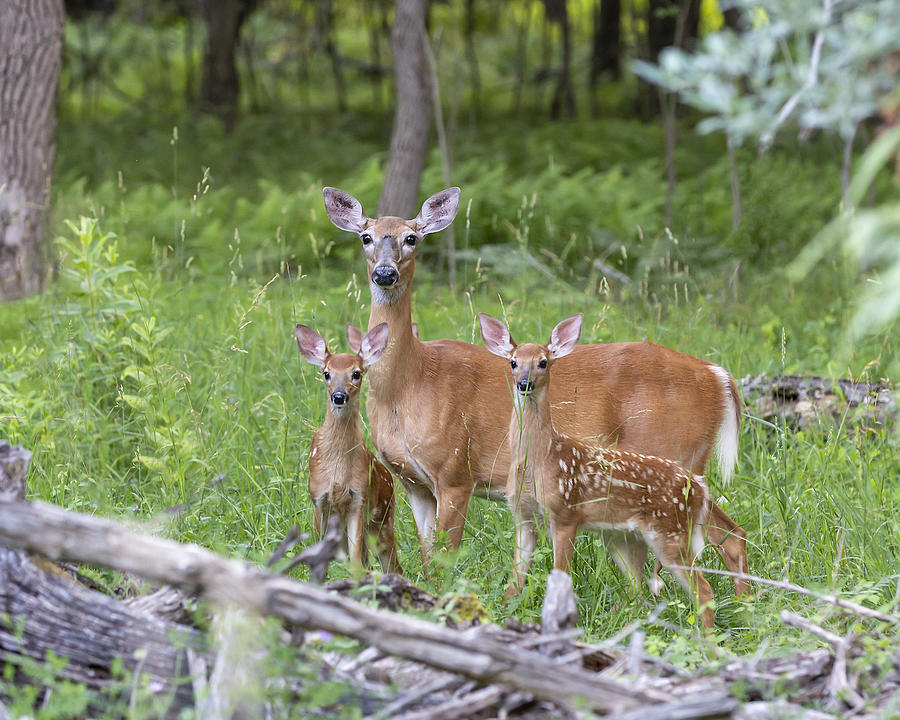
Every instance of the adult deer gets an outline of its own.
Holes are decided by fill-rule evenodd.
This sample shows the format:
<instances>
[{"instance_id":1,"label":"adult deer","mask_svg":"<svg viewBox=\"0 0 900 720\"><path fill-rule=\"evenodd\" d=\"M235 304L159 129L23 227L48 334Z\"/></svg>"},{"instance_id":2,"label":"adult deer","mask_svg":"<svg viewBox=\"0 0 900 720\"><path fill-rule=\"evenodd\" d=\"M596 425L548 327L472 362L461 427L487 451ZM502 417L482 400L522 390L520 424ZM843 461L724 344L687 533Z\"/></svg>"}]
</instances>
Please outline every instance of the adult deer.
<instances>
[{"instance_id":1,"label":"adult deer","mask_svg":"<svg viewBox=\"0 0 900 720\"><path fill-rule=\"evenodd\" d=\"M506 434L512 405L504 361L480 346L449 339L421 342L412 334L411 293L416 254L423 237L446 228L457 214L460 190L452 187L430 197L413 220L390 216L367 218L359 201L342 190L324 188L325 211L338 228L358 234L367 263L372 302L368 328L387 322L391 338L380 362L371 368L367 407L373 441L381 457L395 470L406 488L420 538L427 547L435 530L446 533L451 548L459 545L472 492L503 499L510 458ZM549 390L554 422L568 436L669 458L700 474L715 448L725 478L731 474L737 453L740 401L735 381L722 367L648 342L581 345L558 363ZM712 537L730 570L743 572L747 569L743 545L733 536L737 528L714 506L710 523Z\"/></svg>"},{"instance_id":2,"label":"adult deer","mask_svg":"<svg viewBox=\"0 0 900 720\"><path fill-rule=\"evenodd\" d=\"M486 349L510 362L514 403L509 422L509 442L512 459L507 480L507 498L516 521L516 543L512 594L521 591L535 545L535 521L547 518L553 542L554 568L568 572L573 552L575 536L580 528L598 531L621 571L631 579L634 589L640 584L649 545L660 562L699 603L705 628L713 628L712 589L701 573L689 568L702 551L712 502L703 478L685 470L672 460L589 444L563 434L554 427L548 394L554 364L574 351L580 337L583 315L579 314L562 321L553 330L548 344L515 344L503 322L481 312L479 319ZM651 592L660 592L655 576L650 581ZM738 594L744 586L736 580Z\"/></svg>"},{"instance_id":3,"label":"adult deer","mask_svg":"<svg viewBox=\"0 0 900 720\"><path fill-rule=\"evenodd\" d=\"M309 453L309 491L314 507L314 524L317 535L322 535L327 517L333 511L342 519L351 563L358 567L366 564L366 535L377 537L376 549L384 572L401 572L397 557L394 534L394 481L388 469L372 455L366 446L360 427L359 394L365 372L381 357L388 340L388 326L383 323L370 330L363 338L361 331L351 325L346 328L354 353L330 353L324 340L318 332L304 325L296 324L296 338L301 355L310 363L321 368L329 398L327 418L314 434Z\"/></svg>"}]
</instances>

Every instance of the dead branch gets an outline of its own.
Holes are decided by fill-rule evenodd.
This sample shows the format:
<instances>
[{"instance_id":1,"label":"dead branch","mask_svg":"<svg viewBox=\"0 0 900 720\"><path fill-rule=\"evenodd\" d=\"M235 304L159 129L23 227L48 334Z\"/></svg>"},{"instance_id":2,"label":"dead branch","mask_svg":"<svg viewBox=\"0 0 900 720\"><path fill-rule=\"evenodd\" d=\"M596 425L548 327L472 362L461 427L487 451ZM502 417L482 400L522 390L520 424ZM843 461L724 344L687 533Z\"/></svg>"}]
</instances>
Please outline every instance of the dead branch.
<instances>
[{"instance_id":1,"label":"dead branch","mask_svg":"<svg viewBox=\"0 0 900 720\"><path fill-rule=\"evenodd\" d=\"M480 634L474 637L421 620L378 611L304 583L268 574L245 563L222 558L198 546L187 545L127 531L118 523L67 511L42 503L0 503L0 543L44 555L52 559L83 562L141 575L147 579L173 585L190 594L198 594L223 607L233 605L262 614L274 616L306 629L319 629L357 639L389 653L458 673L482 683L500 683L567 707L575 698L582 698L586 706L603 713L622 712L665 699L666 694L638 690L583 670L559 665L539 653L506 646Z\"/></svg>"}]
</instances>

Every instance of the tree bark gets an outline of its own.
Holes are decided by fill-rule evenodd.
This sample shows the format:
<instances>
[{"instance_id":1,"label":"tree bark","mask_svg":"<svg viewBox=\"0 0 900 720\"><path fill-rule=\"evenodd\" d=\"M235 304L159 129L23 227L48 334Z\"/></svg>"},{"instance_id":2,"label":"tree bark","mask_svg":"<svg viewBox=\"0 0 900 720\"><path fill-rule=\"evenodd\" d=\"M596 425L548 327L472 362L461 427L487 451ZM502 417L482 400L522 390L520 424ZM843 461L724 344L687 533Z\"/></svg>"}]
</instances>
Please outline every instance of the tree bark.
<instances>
[{"instance_id":1,"label":"tree bark","mask_svg":"<svg viewBox=\"0 0 900 720\"><path fill-rule=\"evenodd\" d=\"M45 273L45 230L54 158L56 122L56 95L61 65L64 19L63 0L4 0L0 5L0 299L20 298L40 291Z\"/></svg>"},{"instance_id":2,"label":"tree bark","mask_svg":"<svg viewBox=\"0 0 900 720\"><path fill-rule=\"evenodd\" d=\"M594 9L590 86L593 91L602 73L609 73L613 78L619 79L621 70L621 45L620 38L621 0L595 0Z\"/></svg>"},{"instance_id":3,"label":"tree bark","mask_svg":"<svg viewBox=\"0 0 900 720\"><path fill-rule=\"evenodd\" d=\"M204 58L203 83L201 97L204 104L222 114L228 124L233 122L236 114L239 91L239 81L236 63L237 42L242 24L255 6L257 0L201 0L201 9L207 32L207 38Z\"/></svg>"},{"instance_id":4,"label":"tree bark","mask_svg":"<svg viewBox=\"0 0 900 720\"><path fill-rule=\"evenodd\" d=\"M574 91L571 80L571 49L570 26L566 0L544 0L545 11L547 18L560 26L562 50L561 65L556 86L551 104L551 119L557 119L565 112L568 117L574 117L576 113Z\"/></svg>"},{"instance_id":5,"label":"tree bark","mask_svg":"<svg viewBox=\"0 0 900 720\"><path fill-rule=\"evenodd\" d=\"M412 217L415 209L421 177L425 162L432 116L432 90L424 44L427 0L396 0L394 21L391 33L396 94L396 105L389 157L384 183L378 203L378 215L395 215L407 218Z\"/></svg>"}]
</instances>

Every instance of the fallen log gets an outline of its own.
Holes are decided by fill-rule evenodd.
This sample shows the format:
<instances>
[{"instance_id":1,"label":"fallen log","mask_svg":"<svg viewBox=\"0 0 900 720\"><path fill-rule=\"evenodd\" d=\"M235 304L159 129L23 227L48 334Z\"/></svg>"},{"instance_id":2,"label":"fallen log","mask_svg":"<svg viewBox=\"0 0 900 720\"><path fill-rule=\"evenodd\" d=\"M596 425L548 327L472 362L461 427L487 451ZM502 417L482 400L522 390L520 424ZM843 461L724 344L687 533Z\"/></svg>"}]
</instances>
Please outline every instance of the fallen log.
<instances>
[{"instance_id":1,"label":"fallen log","mask_svg":"<svg viewBox=\"0 0 900 720\"><path fill-rule=\"evenodd\" d=\"M130 532L118 523L68 511L44 503L0 502L0 544L43 555L53 560L81 562L142 576L150 580L175 586L191 595L200 595L222 607L233 606L276 617L303 628L323 630L350 637L388 653L454 672L485 684L498 683L568 707L578 698L585 706L599 713L619 713L670 700L670 695L654 690L639 690L572 666L559 666L541 653L504 645L480 634L459 632L418 619L377 611L305 583L266 573L243 562L223 558L203 548ZM734 701L721 697L721 708L734 707Z\"/></svg>"},{"instance_id":2,"label":"fallen log","mask_svg":"<svg viewBox=\"0 0 900 720\"><path fill-rule=\"evenodd\" d=\"M839 423L843 421L862 422L877 426L883 426L896 419L897 410L892 390L886 382L870 383L813 376L790 375L786 374L770 376L761 375L745 376L740 382L742 394L747 408L752 415L771 422L783 422L796 429L818 424L824 421Z\"/></svg>"},{"instance_id":3,"label":"fallen log","mask_svg":"<svg viewBox=\"0 0 900 720\"><path fill-rule=\"evenodd\" d=\"M182 708L192 706L194 701L191 685L182 681L188 674L187 649L199 654L205 652L205 637L189 626L169 621L150 612L154 604L164 600L170 608L175 601L172 592L150 596L143 602L126 603L85 587L72 579L64 570L40 559L33 561L22 552L0 547L0 660L18 665L25 656L42 663L50 652L67 662L58 670L59 677L84 684L95 689L108 687L113 680L112 669L120 659L124 668L144 676L154 694L172 697L167 713L176 718ZM25 494L25 480L32 453L0 441L0 497L10 499L15 506Z\"/></svg>"}]
</instances>

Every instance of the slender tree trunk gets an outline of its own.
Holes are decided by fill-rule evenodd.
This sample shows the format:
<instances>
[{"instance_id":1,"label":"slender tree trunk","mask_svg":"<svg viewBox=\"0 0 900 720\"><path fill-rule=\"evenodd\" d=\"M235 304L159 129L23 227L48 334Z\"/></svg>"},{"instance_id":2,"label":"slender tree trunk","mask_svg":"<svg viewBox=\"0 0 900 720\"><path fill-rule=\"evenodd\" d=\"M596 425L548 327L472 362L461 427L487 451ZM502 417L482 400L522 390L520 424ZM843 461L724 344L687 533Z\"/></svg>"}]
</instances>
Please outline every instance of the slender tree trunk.
<instances>
[{"instance_id":1,"label":"slender tree trunk","mask_svg":"<svg viewBox=\"0 0 900 720\"><path fill-rule=\"evenodd\" d=\"M513 95L513 113L517 115L520 111L521 105L522 93L525 81L527 54L527 49L530 25L531 12L531 8L530 4L526 3L523 20L518 29L516 46L515 61L515 75Z\"/></svg>"},{"instance_id":2,"label":"slender tree trunk","mask_svg":"<svg viewBox=\"0 0 900 720\"><path fill-rule=\"evenodd\" d=\"M316 35L321 38L323 50L328 57L331 65L334 82L338 112L344 112L347 108L347 101L346 84L340 57L334 35L334 0L318 0L316 7Z\"/></svg>"},{"instance_id":3,"label":"slender tree trunk","mask_svg":"<svg viewBox=\"0 0 900 720\"><path fill-rule=\"evenodd\" d=\"M470 106L476 114L480 110L481 102L481 91L480 70L476 50L474 37L476 21L475 16L475 0L465 0L465 25L464 29L465 49L465 54L469 70L469 80L471 93L470 100Z\"/></svg>"},{"instance_id":4,"label":"slender tree trunk","mask_svg":"<svg viewBox=\"0 0 900 720\"><path fill-rule=\"evenodd\" d=\"M201 0L201 9L207 32L207 38L204 62L202 97L203 103L221 113L229 124L233 122L236 115L239 90L239 82L236 63L237 42L242 24L255 5L255 0Z\"/></svg>"},{"instance_id":5,"label":"slender tree trunk","mask_svg":"<svg viewBox=\"0 0 900 720\"><path fill-rule=\"evenodd\" d=\"M63 0L1 0L0 5L0 299L17 299L40 291L45 273L45 229L54 159L56 122L56 94L61 66L64 20Z\"/></svg>"},{"instance_id":6,"label":"slender tree trunk","mask_svg":"<svg viewBox=\"0 0 900 720\"><path fill-rule=\"evenodd\" d=\"M596 97L596 90L599 80L604 73L608 73L613 79L619 79L621 71L621 57L620 36L621 0L595 0L593 11L593 30L591 63L589 83L592 109L592 113L595 117L599 115L599 108Z\"/></svg>"},{"instance_id":7,"label":"slender tree trunk","mask_svg":"<svg viewBox=\"0 0 900 720\"><path fill-rule=\"evenodd\" d=\"M742 216L742 201L736 157L736 151L731 137L727 135L727 143L730 173L730 180L732 199L732 229L735 233L739 226Z\"/></svg>"},{"instance_id":8,"label":"slender tree trunk","mask_svg":"<svg viewBox=\"0 0 900 720\"><path fill-rule=\"evenodd\" d=\"M426 0L396 0L394 21L391 34L394 60L394 72L397 98L388 165L378 205L378 214L411 217L415 211L421 176L425 161L432 116L432 91L424 45Z\"/></svg>"},{"instance_id":9,"label":"slender tree trunk","mask_svg":"<svg viewBox=\"0 0 900 720\"><path fill-rule=\"evenodd\" d=\"M556 87L551 104L551 118L557 119L565 112L568 117L574 117L576 113L574 91L571 80L571 48L570 27L566 0L544 0L545 9L548 19L560 25L561 35L562 55L561 66Z\"/></svg>"}]
</instances>

